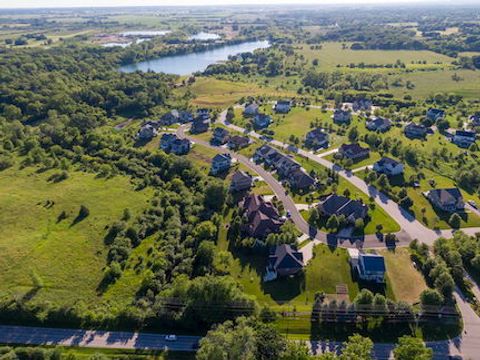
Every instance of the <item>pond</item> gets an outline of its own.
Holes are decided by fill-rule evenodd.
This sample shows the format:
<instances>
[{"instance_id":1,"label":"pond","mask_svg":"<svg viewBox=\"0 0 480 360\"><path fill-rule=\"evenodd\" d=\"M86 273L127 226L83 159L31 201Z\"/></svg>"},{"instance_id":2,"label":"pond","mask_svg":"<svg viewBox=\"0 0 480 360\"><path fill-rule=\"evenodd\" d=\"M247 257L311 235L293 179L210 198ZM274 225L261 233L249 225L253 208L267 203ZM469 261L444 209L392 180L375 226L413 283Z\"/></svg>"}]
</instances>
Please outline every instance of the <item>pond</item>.
<instances>
[{"instance_id":1,"label":"pond","mask_svg":"<svg viewBox=\"0 0 480 360\"><path fill-rule=\"evenodd\" d=\"M227 45L210 50L199 52L172 56L168 56L132 64L124 65L119 70L123 72L148 71L161 72L179 75L187 75L199 71L203 71L211 64L227 60L229 56L245 52L251 52L260 48L266 48L270 46L268 41L252 41L233 45Z\"/></svg>"},{"instance_id":2,"label":"pond","mask_svg":"<svg viewBox=\"0 0 480 360\"><path fill-rule=\"evenodd\" d=\"M220 39L220 35L212 33L200 32L198 33L193 35L188 38L191 40L198 40L202 41L215 40Z\"/></svg>"}]
</instances>

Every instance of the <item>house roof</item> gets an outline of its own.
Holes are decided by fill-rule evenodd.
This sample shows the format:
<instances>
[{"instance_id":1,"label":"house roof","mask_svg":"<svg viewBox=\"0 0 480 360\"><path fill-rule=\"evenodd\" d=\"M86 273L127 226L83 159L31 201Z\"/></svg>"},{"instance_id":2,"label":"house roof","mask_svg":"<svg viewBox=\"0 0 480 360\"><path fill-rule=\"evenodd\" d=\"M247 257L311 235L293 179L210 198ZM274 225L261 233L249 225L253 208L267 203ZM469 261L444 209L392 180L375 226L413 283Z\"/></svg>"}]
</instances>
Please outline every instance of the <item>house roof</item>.
<instances>
[{"instance_id":1,"label":"house roof","mask_svg":"<svg viewBox=\"0 0 480 360\"><path fill-rule=\"evenodd\" d=\"M224 137L228 135L229 133L229 131L227 129L219 127L216 127L214 130L213 135L216 137Z\"/></svg>"},{"instance_id":2,"label":"house roof","mask_svg":"<svg viewBox=\"0 0 480 360\"><path fill-rule=\"evenodd\" d=\"M241 145L248 144L250 141L248 137L237 135L233 135L235 136L230 137L229 142L234 144L237 145Z\"/></svg>"},{"instance_id":3,"label":"house roof","mask_svg":"<svg viewBox=\"0 0 480 360\"><path fill-rule=\"evenodd\" d=\"M259 107L258 104L254 103L252 103L246 106L245 107L245 111L248 112L257 111Z\"/></svg>"},{"instance_id":4,"label":"house roof","mask_svg":"<svg viewBox=\"0 0 480 360\"><path fill-rule=\"evenodd\" d=\"M289 100L278 100L276 104L279 105L286 105L290 106L291 105L291 101Z\"/></svg>"},{"instance_id":5,"label":"house roof","mask_svg":"<svg viewBox=\"0 0 480 360\"><path fill-rule=\"evenodd\" d=\"M435 115L442 115L446 112L445 111L440 109L434 108L429 108L428 111L428 113L431 113Z\"/></svg>"},{"instance_id":6,"label":"house roof","mask_svg":"<svg viewBox=\"0 0 480 360\"><path fill-rule=\"evenodd\" d=\"M359 256L360 261L364 264L363 265L365 271L374 272L385 272L386 268L384 258L383 256L377 254L373 254L361 253Z\"/></svg>"},{"instance_id":7,"label":"house roof","mask_svg":"<svg viewBox=\"0 0 480 360\"><path fill-rule=\"evenodd\" d=\"M376 128L378 128L382 126L391 126L391 122L389 119L381 117L379 117L373 116L375 117L371 117L367 122L368 125L372 125Z\"/></svg>"},{"instance_id":8,"label":"house roof","mask_svg":"<svg viewBox=\"0 0 480 360\"><path fill-rule=\"evenodd\" d=\"M243 203L243 207L246 212L247 218L253 213L259 211L271 218L279 218L280 216L276 208L270 202L266 202L262 196L254 194L249 194L251 195L247 196Z\"/></svg>"},{"instance_id":9,"label":"house roof","mask_svg":"<svg viewBox=\"0 0 480 360\"><path fill-rule=\"evenodd\" d=\"M269 261L271 266L276 270L283 269L289 269L296 268L301 269L304 265L303 258L303 254L293 249L290 245L286 244L281 244L272 249Z\"/></svg>"},{"instance_id":10,"label":"house roof","mask_svg":"<svg viewBox=\"0 0 480 360\"><path fill-rule=\"evenodd\" d=\"M252 176L243 171L239 170L235 172L232 177L232 182L253 181L252 180Z\"/></svg>"},{"instance_id":11,"label":"house roof","mask_svg":"<svg viewBox=\"0 0 480 360\"><path fill-rule=\"evenodd\" d=\"M299 168L297 168L293 173L289 175L289 179L293 180L295 187L300 188L300 189L307 188L314 185L315 184L315 180L309 175Z\"/></svg>"},{"instance_id":12,"label":"house roof","mask_svg":"<svg viewBox=\"0 0 480 360\"><path fill-rule=\"evenodd\" d=\"M358 143L354 143L352 144L342 144L339 150L340 152L349 153L358 153L370 151L368 150L370 149L361 147Z\"/></svg>"},{"instance_id":13,"label":"house roof","mask_svg":"<svg viewBox=\"0 0 480 360\"><path fill-rule=\"evenodd\" d=\"M444 203L458 202L459 200L463 199L463 197L459 189L457 188L447 188L445 189L433 189L429 191L429 195L435 197L439 202Z\"/></svg>"},{"instance_id":14,"label":"house roof","mask_svg":"<svg viewBox=\"0 0 480 360\"><path fill-rule=\"evenodd\" d=\"M401 164L401 163L391 158L387 157L382 157L377 163L378 165L383 167L384 166L389 165L395 167Z\"/></svg>"},{"instance_id":15,"label":"house roof","mask_svg":"<svg viewBox=\"0 0 480 360\"><path fill-rule=\"evenodd\" d=\"M332 194L319 204L319 206L324 213L328 215L343 215L348 218L348 217L352 216L356 219L363 218L367 215L368 211L367 206L360 201L351 199L341 195Z\"/></svg>"},{"instance_id":16,"label":"house roof","mask_svg":"<svg viewBox=\"0 0 480 360\"><path fill-rule=\"evenodd\" d=\"M216 154L212 160L214 162L219 162L228 161L226 160L231 161L231 156L228 154Z\"/></svg>"},{"instance_id":17,"label":"house roof","mask_svg":"<svg viewBox=\"0 0 480 360\"><path fill-rule=\"evenodd\" d=\"M405 130L410 130L426 132L427 130L425 126L420 124L415 124L417 123L410 122L405 126Z\"/></svg>"},{"instance_id":18,"label":"house roof","mask_svg":"<svg viewBox=\"0 0 480 360\"><path fill-rule=\"evenodd\" d=\"M325 140L328 136L328 134L323 131L319 128L316 128L307 133L307 138L315 138L321 140Z\"/></svg>"},{"instance_id":19,"label":"house roof","mask_svg":"<svg viewBox=\"0 0 480 360\"><path fill-rule=\"evenodd\" d=\"M455 135L457 136L468 137L474 139L476 138L476 133L471 131L457 130L456 131Z\"/></svg>"}]
</instances>

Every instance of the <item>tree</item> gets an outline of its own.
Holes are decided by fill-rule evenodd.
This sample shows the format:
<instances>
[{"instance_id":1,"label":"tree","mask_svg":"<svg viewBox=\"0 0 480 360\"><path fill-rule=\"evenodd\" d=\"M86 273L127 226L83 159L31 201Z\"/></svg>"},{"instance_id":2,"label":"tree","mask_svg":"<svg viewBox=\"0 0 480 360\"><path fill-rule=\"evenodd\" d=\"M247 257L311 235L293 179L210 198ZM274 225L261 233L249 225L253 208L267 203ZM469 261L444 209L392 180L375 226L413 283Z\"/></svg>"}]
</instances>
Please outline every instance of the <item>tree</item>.
<instances>
[{"instance_id":1,"label":"tree","mask_svg":"<svg viewBox=\"0 0 480 360\"><path fill-rule=\"evenodd\" d=\"M271 325L262 324L258 324L256 328L256 343L255 360L261 360L278 359L282 353L286 350L286 341L284 337Z\"/></svg>"},{"instance_id":2,"label":"tree","mask_svg":"<svg viewBox=\"0 0 480 360\"><path fill-rule=\"evenodd\" d=\"M328 220L327 219L326 227L331 230L335 230L337 229L339 225L337 216L335 214L331 216L330 216Z\"/></svg>"},{"instance_id":3,"label":"tree","mask_svg":"<svg viewBox=\"0 0 480 360\"><path fill-rule=\"evenodd\" d=\"M223 182L215 179L211 181L208 185L205 190L205 206L210 209L214 211L218 211L222 209L224 205L226 198L227 194L227 190Z\"/></svg>"},{"instance_id":4,"label":"tree","mask_svg":"<svg viewBox=\"0 0 480 360\"><path fill-rule=\"evenodd\" d=\"M399 340L398 344L393 351L395 360L429 360L433 358L433 353L432 349L426 347L423 341L419 338L408 336L402 336Z\"/></svg>"},{"instance_id":5,"label":"tree","mask_svg":"<svg viewBox=\"0 0 480 360\"><path fill-rule=\"evenodd\" d=\"M251 360L255 359L256 340L255 339L255 330L247 324L246 318L239 318L235 324L231 320L221 324L209 331L205 337L200 340L200 347L197 352L196 357L197 360L221 360L228 359Z\"/></svg>"},{"instance_id":6,"label":"tree","mask_svg":"<svg viewBox=\"0 0 480 360\"><path fill-rule=\"evenodd\" d=\"M450 298L453 292L455 285L455 283L452 276L451 275L448 271L444 271L435 279L434 284L435 288L442 294L444 298Z\"/></svg>"},{"instance_id":7,"label":"tree","mask_svg":"<svg viewBox=\"0 0 480 360\"><path fill-rule=\"evenodd\" d=\"M372 356L373 342L369 338L363 337L358 334L349 337L348 340L344 344L344 348L340 357L340 360L371 360Z\"/></svg>"},{"instance_id":8,"label":"tree","mask_svg":"<svg viewBox=\"0 0 480 360\"><path fill-rule=\"evenodd\" d=\"M308 348L305 343L300 342L296 342L290 341L292 342L288 342L287 347L283 354L279 358L279 360L314 360L312 359L319 360L311 356Z\"/></svg>"},{"instance_id":9,"label":"tree","mask_svg":"<svg viewBox=\"0 0 480 360\"><path fill-rule=\"evenodd\" d=\"M348 134L348 138L351 142L355 142L358 138L359 133L357 128L356 127L352 127L349 131Z\"/></svg>"},{"instance_id":10,"label":"tree","mask_svg":"<svg viewBox=\"0 0 480 360\"><path fill-rule=\"evenodd\" d=\"M215 257L216 249L217 251L215 244L211 241L203 241L198 248L195 256L193 264L194 274L202 276L207 274L211 272L212 270Z\"/></svg>"},{"instance_id":11,"label":"tree","mask_svg":"<svg viewBox=\"0 0 480 360\"><path fill-rule=\"evenodd\" d=\"M374 297L373 293L369 290L364 288L359 292L354 300L354 303L357 305L372 305Z\"/></svg>"},{"instance_id":12,"label":"tree","mask_svg":"<svg viewBox=\"0 0 480 360\"><path fill-rule=\"evenodd\" d=\"M461 224L461 217L456 213L454 213L450 216L449 220L449 224L454 228L459 228Z\"/></svg>"},{"instance_id":13,"label":"tree","mask_svg":"<svg viewBox=\"0 0 480 360\"><path fill-rule=\"evenodd\" d=\"M444 300L443 296L436 290L434 289L425 289L420 295L420 299L422 306L440 306L443 304Z\"/></svg>"}]
</instances>

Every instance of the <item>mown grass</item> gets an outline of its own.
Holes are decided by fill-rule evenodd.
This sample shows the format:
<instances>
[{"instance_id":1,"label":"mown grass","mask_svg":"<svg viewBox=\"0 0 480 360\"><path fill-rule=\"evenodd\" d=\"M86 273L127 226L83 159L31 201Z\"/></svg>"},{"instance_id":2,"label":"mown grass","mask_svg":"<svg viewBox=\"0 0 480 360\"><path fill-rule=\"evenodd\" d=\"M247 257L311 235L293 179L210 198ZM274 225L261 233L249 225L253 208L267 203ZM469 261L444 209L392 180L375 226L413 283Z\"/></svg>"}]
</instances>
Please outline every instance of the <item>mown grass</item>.
<instances>
[{"instance_id":1,"label":"mown grass","mask_svg":"<svg viewBox=\"0 0 480 360\"><path fill-rule=\"evenodd\" d=\"M71 171L68 179L57 183L47 180L54 172L50 171L39 173L33 168L20 169L16 166L0 172L0 227L2 231L0 246L2 253L0 260L0 290L3 295L13 295L37 302L46 301L61 305L82 301L88 304L96 304L100 299L96 289L102 279L106 256L106 248L103 241L107 226L121 217L123 210L127 208L135 215L145 208L151 191L135 191L127 178L119 176L109 179L97 179L94 175ZM85 219L75 222L81 205L85 205L91 213ZM41 280L43 287L33 290L34 276ZM59 222L59 216L65 210L67 218Z\"/></svg>"}]
</instances>

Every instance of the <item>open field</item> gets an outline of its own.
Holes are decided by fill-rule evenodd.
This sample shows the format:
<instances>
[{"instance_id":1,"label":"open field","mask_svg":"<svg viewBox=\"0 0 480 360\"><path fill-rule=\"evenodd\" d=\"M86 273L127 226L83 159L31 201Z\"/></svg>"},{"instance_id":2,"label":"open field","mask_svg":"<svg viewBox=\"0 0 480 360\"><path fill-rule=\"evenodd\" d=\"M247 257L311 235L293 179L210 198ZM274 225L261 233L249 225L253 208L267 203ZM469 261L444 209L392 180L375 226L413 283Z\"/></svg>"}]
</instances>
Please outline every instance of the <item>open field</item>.
<instances>
[{"instance_id":1,"label":"open field","mask_svg":"<svg viewBox=\"0 0 480 360\"><path fill-rule=\"evenodd\" d=\"M449 71L415 72L402 74L402 79L405 83L409 79L416 87L411 89L392 87L388 90L396 96L401 97L405 95L410 95L416 98L423 98L440 92L451 93L462 96L468 99L477 99L480 92L480 72L469 70L447 70ZM463 80L459 81L455 81L451 78L455 73Z\"/></svg>"},{"instance_id":2,"label":"open field","mask_svg":"<svg viewBox=\"0 0 480 360\"><path fill-rule=\"evenodd\" d=\"M36 302L49 301L60 305L83 301L87 304L92 304L99 300L96 289L102 279L106 256L106 249L104 245L105 227L121 217L124 209L129 208L133 215L137 214L146 206L150 191L135 192L127 177L117 176L111 179L96 179L94 175L71 171L68 179L57 183L48 181L53 172L37 173L33 167L22 170L14 167L0 172L0 214L0 226L3 235L0 241L2 256L0 260L0 292L4 295L14 295L29 298ZM90 215L77 223L75 221L80 205L85 205L90 211ZM43 287L37 290L33 289L34 277L42 281ZM64 210L68 216L65 220L58 221L59 215Z\"/></svg>"},{"instance_id":3,"label":"open field","mask_svg":"<svg viewBox=\"0 0 480 360\"><path fill-rule=\"evenodd\" d=\"M213 107L224 108L234 104L243 97L252 96L285 96L292 95L292 93L280 93L271 88L267 87L263 88L257 85L253 84L214 79L215 78L197 78L197 80L190 86L180 89L179 92L186 91L188 88L196 97L192 100L192 104L203 107Z\"/></svg>"},{"instance_id":4,"label":"open field","mask_svg":"<svg viewBox=\"0 0 480 360\"><path fill-rule=\"evenodd\" d=\"M319 64L316 70L321 71L329 71L337 69L337 64L345 66L351 63L358 64L362 62L366 64L376 64L381 65L394 64L398 59L407 65L412 62L425 61L430 65L439 62L445 64L450 64L454 59L447 56L428 51L394 50L360 50L342 49L342 43L336 42L322 43L322 49L310 49L310 45L301 45L297 52L305 57L310 65L313 59L319 59Z\"/></svg>"}]
</instances>

